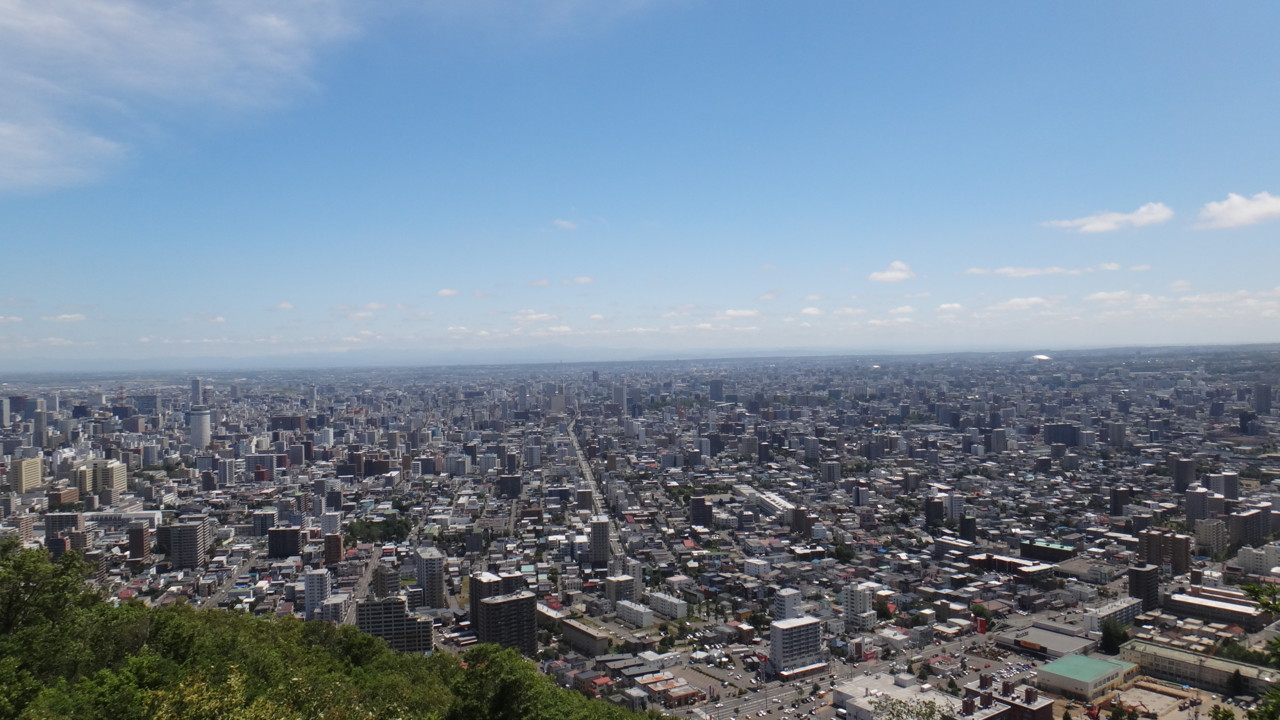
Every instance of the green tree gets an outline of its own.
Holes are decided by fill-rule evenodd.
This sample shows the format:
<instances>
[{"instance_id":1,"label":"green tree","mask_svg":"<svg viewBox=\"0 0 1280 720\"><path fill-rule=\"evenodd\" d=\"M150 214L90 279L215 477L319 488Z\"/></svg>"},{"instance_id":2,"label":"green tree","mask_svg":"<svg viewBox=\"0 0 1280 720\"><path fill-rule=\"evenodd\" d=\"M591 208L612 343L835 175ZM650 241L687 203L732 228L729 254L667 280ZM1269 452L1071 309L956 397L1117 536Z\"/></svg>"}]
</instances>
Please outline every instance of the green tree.
<instances>
[{"instance_id":1,"label":"green tree","mask_svg":"<svg viewBox=\"0 0 1280 720\"><path fill-rule=\"evenodd\" d=\"M1099 648L1102 652L1113 655L1118 654L1121 646L1129 640L1128 628L1112 618L1103 622L1101 631L1102 635Z\"/></svg>"},{"instance_id":2,"label":"green tree","mask_svg":"<svg viewBox=\"0 0 1280 720\"><path fill-rule=\"evenodd\" d=\"M872 711L874 720L943 720L948 717L952 717L957 713L954 705L948 707L940 705L937 701L906 700L888 697L884 697L872 703Z\"/></svg>"},{"instance_id":3,"label":"green tree","mask_svg":"<svg viewBox=\"0 0 1280 720\"><path fill-rule=\"evenodd\" d=\"M1210 720L1235 720L1235 714L1232 709L1219 705L1214 705L1208 713Z\"/></svg>"}]
</instances>

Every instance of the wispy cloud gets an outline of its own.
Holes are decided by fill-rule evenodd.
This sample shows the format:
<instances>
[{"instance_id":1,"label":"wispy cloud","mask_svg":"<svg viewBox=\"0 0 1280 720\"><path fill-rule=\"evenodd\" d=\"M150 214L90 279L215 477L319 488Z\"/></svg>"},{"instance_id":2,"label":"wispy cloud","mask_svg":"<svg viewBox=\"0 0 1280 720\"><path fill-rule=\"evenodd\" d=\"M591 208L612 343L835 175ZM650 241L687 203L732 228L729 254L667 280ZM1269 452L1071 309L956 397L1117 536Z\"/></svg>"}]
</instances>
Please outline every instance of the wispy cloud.
<instances>
[{"instance_id":1,"label":"wispy cloud","mask_svg":"<svg viewBox=\"0 0 1280 720\"><path fill-rule=\"evenodd\" d=\"M0 324L11 323L18 323L23 322L23 318L15 316L0 316Z\"/></svg>"},{"instance_id":2,"label":"wispy cloud","mask_svg":"<svg viewBox=\"0 0 1280 720\"><path fill-rule=\"evenodd\" d=\"M833 311L833 315L842 316L852 316L865 314L867 310L860 308L846 307L842 307Z\"/></svg>"},{"instance_id":3,"label":"wispy cloud","mask_svg":"<svg viewBox=\"0 0 1280 720\"><path fill-rule=\"evenodd\" d=\"M50 322L66 323L86 321L86 316L79 313L75 313L73 314L62 314L54 316L48 316L42 317L42 320Z\"/></svg>"},{"instance_id":4,"label":"wispy cloud","mask_svg":"<svg viewBox=\"0 0 1280 720\"><path fill-rule=\"evenodd\" d=\"M1280 197L1273 196L1268 192L1260 192L1249 198L1233 193L1229 193L1226 200L1207 203L1200 211L1200 228L1225 228L1246 226L1280 218Z\"/></svg>"},{"instance_id":5,"label":"wispy cloud","mask_svg":"<svg viewBox=\"0 0 1280 720\"><path fill-rule=\"evenodd\" d=\"M814 316L824 315L823 310L816 307L806 307L799 312L803 315Z\"/></svg>"},{"instance_id":6,"label":"wispy cloud","mask_svg":"<svg viewBox=\"0 0 1280 720\"><path fill-rule=\"evenodd\" d=\"M738 309L730 309L722 312L721 315L726 318L738 318L757 317L760 315L760 311L756 310Z\"/></svg>"},{"instance_id":7,"label":"wispy cloud","mask_svg":"<svg viewBox=\"0 0 1280 720\"><path fill-rule=\"evenodd\" d=\"M550 285L550 281L546 278L543 278L532 281L527 284L532 287L546 287Z\"/></svg>"},{"instance_id":8,"label":"wispy cloud","mask_svg":"<svg viewBox=\"0 0 1280 720\"><path fill-rule=\"evenodd\" d=\"M347 4L334 0L315 0L304 3L275 0L169 4L132 0L108 0L84 3L49 3L36 0L8 0L0 17L0 95L7 99L0 113L0 190L58 187L93 180L128 153L132 137L154 132L155 113L146 114L146 123L128 124L146 108L194 109L237 112L274 106L312 85L310 73L315 55L325 45L352 33ZM110 117L110 125L93 121L94 117Z\"/></svg>"},{"instance_id":9,"label":"wispy cloud","mask_svg":"<svg viewBox=\"0 0 1280 720\"><path fill-rule=\"evenodd\" d=\"M595 283L594 277L586 276L579 276L563 281L563 284L567 285L574 284L591 284Z\"/></svg>"},{"instance_id":10,"label":"wispy cloud","mask_svg":"<svg viewBox=\"0 0 1280 720\"><path fill-rule=\"evenodd\" d=\"M448 297L455 296L459 294L459 290L446 288L438 290L437 295L441 297Z\"/></svg>"},{"instance_id":11,"label":"wispy cloud","mask_svg":"<svg viewBox=\"0 0 1280 720\"><path fill-rule=\"evenodd\" d=\"M901 282L916 277L916 275L904 261L893 261L886 270L873 272L869 274L868 279L875 282Z\"/></svg>"},{"instance_id":12,"label":"wispy cloud","mask_svg":"<svg viewBox=\"0 0 1280 720\"><path fill-rule=\"evenodd\" d=\"M910 314L915 312L915 308L909 305L899 307L889 310L889 314L900 315Z\"/></svg>"},{"instance_id":13,"label":"wispy cloud","mask_svg":"<svg viewBox=\"0 0 1280 720\"><path fill-rule=\"evenodd\" d=\"M287 301L283 301L273 306L272 309L286 311L295 309L295 307L292 303Z\"/></svg>"},{"instance_id":14,"label":"wispy cloud","mask_svg":"<svg viewBox=\"0 0 1280 720\"><path fill-rule=\"evenodd\" d=\"M558 228L564 230L575 230L579 227L575 222L563 219L557 219L552 222Z\"/></svg>"},{"instance_id":15,"label":"wispy cloud","mask_svg":"<svg viewBox=\"0 0 1280 720\"><path fill-rule=\"evenodd\" d=\"M1121 265L1117 263L1102 263L1096 266L1081 268L1066 268L1058 266L1038 267L1020 267L1010 266L995 268L988 268L972 267L965 270L963 274L972 275L989 275L1013 278L1025 278L1054 275L1071 276L1077 276L1095 272L1112 272L1121 270ZM1135 266L1132 270L1146 269Z\"/></svg>"},{"instance_id":16,"label":"wispy cloud","mask_svg":"<svg viewBox=\"0 0 1280 720\"><path fill-rule=\"evenodd\" d=\"M1016 297L991 305L989 309L1001 311L1018 311L1048 306L1049 302L1047 299L1040 297Z\"/></svg>"},{"instance_id":17,"label":"wispy cloud","mask_svg":"<svg viewBox=\"0 0 1280 720\"><path fill-rule=\"evenodd\" d=\"M1088 234L1110 232L1129 227L1139 227L1166 222L1174 216L1174 211L1163 203L1154 202L1143 205L1132 213L1105 212L1070 220L1056 220L1043 223L1045 226L1069 229Z\"/></svg>"},{"instance_id":18,"label":"wispy cloud","mask_svg":"<svg viewBox=\"0 0 1280 720\"><path fill-rule=\"evenodd\" d=\"M938 306L937 311L943 313L952 313L964 310L963 305L956 303L945 303Z\"/></svg>"}]
</instances>

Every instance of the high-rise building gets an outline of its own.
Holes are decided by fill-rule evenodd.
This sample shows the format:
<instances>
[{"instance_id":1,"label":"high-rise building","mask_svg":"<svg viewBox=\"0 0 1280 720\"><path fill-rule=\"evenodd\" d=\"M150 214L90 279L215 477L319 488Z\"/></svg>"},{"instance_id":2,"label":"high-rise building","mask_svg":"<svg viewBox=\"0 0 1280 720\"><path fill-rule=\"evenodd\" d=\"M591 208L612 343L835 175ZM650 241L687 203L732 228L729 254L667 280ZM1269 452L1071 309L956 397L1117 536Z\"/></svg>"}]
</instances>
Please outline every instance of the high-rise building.
<instances>
[{"instance_id":1,"label":"high-rise building","mask_svg":"<svg viewBox=\"0 0 1280 720\"><path fill-rule=\"evenodd\" d=\"M724 379L714 379L709 381L709 399L713 402L724 402Z\"/></svg>"},{"instance_id":2,"label":"high-rise building","mask_svg":"<svg viewBox=\"0 0 1280 720\"><path fill-rule=\"evenodd\" d=\"M176 568L195 568L204 566L208 560L208 551L212 544L212 536L208 521L202 520L190 520L168 525L162 525L157 530L157 544L164 548L169 562Z\"/></svg>"},{"instance_id":3,"label":"high-rise building","mask_svg":"<svg viewBox=\"0 0 1280 720\"><path fill-rule=\"evenodd\" d=\"M1128 574L1129 597L1142 599L1144 613L1145 612L1158 608L1160 604L1159 584L1160 580L1160 568L1155 565L1148 565L1129 567Z\"/></svg>"},{"instance_id":4,"label":"high-rise building","mask_svg":"<svg viewBox=\"0 0 1280 720\"><path fill-rule=\"evenodd\" d=\"M591 520L589 534L589 556L592 566L606 567L610 556L610 522L608 517L604 515L595 515Z\"/></svg>"},{"instance_id":5,"label":"high-rise building","mask_svg":"<svg viewBox=\"0 0 1280 720\"><path fill-rule=\"evenodd\" d=\"M517 649L526 656L532 657L537 651L536 628L536 599L534 594L526 589L512 593L488 597L480 601L476 637L479 642L496 644Z\"/></svg>"},{"instance_id":6,"label":"high-rise building","mask_svg":"<svg viewBox=\"0 0 1280 720\"><path fill-rule=\"evenodd\" d=\"M66 532L83 531L85 527L83 514L74 512L50 512L45 515L45 531L46 545L48 540L58 537Z\"/></svg>"},{"instance_id":7,"label":"high-rise building","mask_svg":"<svg viewBox=\"0 0 1280 720\"><path fill-rule=\"evenodd\" d=\"M43 459L39 457L21 458L11 463L8 473L10 486L16 492L24 494L37 491L43 484Z\"/></svg>"},{"instance_id":8,"label":"high-rise building","mask_svg":"<svg viewBox=\"0 0 1280 720\"><path fill-rule=\"evenodd\" d=\"M212 441L212 426L211 411L207 406L193 405L190 412L188 443L198 450L203 450L209 446Z\"/></svg>"},{"instance_id":9,"label":"high-rise building","mask_svg":"<svg viewBox=\"0 0 1280 720\"><path fill-rule=\"evenodd\" d=\"M1267 383L1256 383L1253 388L1253 403L1254 411L1260 415L1266 415L1271 413L1272 409L1272 386Z\"/></svg>"},{"instance_id":10,"label":"high-rise building","mask_svg":"<svg viewBox=\"0 0 1280 720\"><path fill-rule=\"evenodd\" d=\"M1173 470L1174 482L1174 491L1180 493L1185 493L1188 489L1196 480L1196 463L1194 459L1178 457L1174 462Z\"/></svg>"},{"instance_id":11,"label":"high-rise building","mask_svg":"<svg viewBox=\"0 0 1280 720\"><path fill-rule=\"evenodd\" d=\"M868 581L847 585L842 594L842 600L845 610L845 617L846 625L858 630L872 630L879 620L874 606L876 595L883 587L880 583Z\"/></svg>"},{"instance_id":12,"label":"high-rise building","mask_svg":"<svg viewBox=\"0 0 1280 720\"><path fill-rule=\"evenodd\" d=\"M76 469L77 486L83 495L96 495L108 490L121 494L127 491L127 467L117 459L94 459Z\"/></svg>"},{"instance_id":13,"label":"high-rise building","mask_svg":"<svg viewBox=\"0 0 1280 720\"><path fill-rule=\"evenodd\" d=\"M193 377L191 381L191 389L189 403L194 410L194 406L204 405L204 384L202 379L198 377Z\"/></svg>"},{"instance_id":14,"label":"high-rise building","mask_svg":"<svg viewBox=\"0 0 1280 720\"><path fill-rule=\"evenodd\" d=\"M688 507L690 524L707 528L711 528L713 524L713 512L711 504L708 502L705 496L699 495L690 498Z\"/></svg>"},{"instance_id":15,"label":"high-rise building","mask_svg":"<svg viewBox=\"0 0 1280 720\"><path fill-rule=\"evenodd\" d=\"M1165 528L1152 527L1138 532L1138 559L1144 563L1163 566L1168 565L1173 575L1182 575L1189 571L1194 544L1191 537Z\"/></svg>"},{"instance_id":16,"label":"high-rise building","mask_svg":"<svg viewBox=\"0 0 1280 720\"><path fill-rule=\"evenodd\" d=\"M152 532L148 522L135 522L130 524L127 532L129 559L147 562L151 559Z\"/></svg>"},{"instance_id":17,"label":"high-rise building","mask_svg":"<svg viewBox=\"0 0 1280 720\"><path fill-rule=\"evenodd\" d=\"M773 599L772 616L774 620L791 619L800 617L800 605L803 599L800 591L794 588L783 588L778 590Z\"/></svg>"},{"instance_id":18,"label":"high-rise building","mask_svg":"<svg viewBox=\"0 0 1280 720\"><path fill-rule=\"evenodd\" d=\"M817 669L826 661L821 642L821 620L806 616L772 621L770 632L770 665L775 673L785 675L811 668Z\"/></svg>"},{"instance_id":19,"label":"high-rise building","mask_svg":"<svg viewBox=\"0 0 1280 720\"><path fill-rule=\"evenodd\" d=\"M444 608L448 607L445 591L445 554L436 547L424 547L417 550L415 556L415 566L418 585L424 590L424 606L431 608Z\"/></svg>"},{"instance_id":20,"label":"high-rise building","mask_svg":"<svg viewBox=\"0 0 1280 720\"><path fill-rule=\"evenodd\" d=\"M320 613L323 603L330 596L332 589L332 579L328 571L324 569L311 569L304 574L304 598L305 620L315 620Z\"/></svg>"},{"instance_id":21,"label":"high-rise building","mask_svg":"<svg viewBox=\"0 0 1280 720\"><path fill-rule=\"evenodd\" d=\"M304 534L300 526L277 526L267 530L268 542L268 557L274 559L281 559L301 555L304 541Z\"/></svg>"},{"instance_id":22,"label":"high-rise building","mask_svg":"<svg viewBox=\"0 0 1280 720\"><path fill-rule=\"evenodd\" d=\"M428 618L416 618L410 614L407 599L404 595L397 595L378 600L368 599L356 601L356 625L361 631L385 640L392 649L402 652L419 653L431 651L433 646L432 621Z\"/></svg>"}]
</instances>

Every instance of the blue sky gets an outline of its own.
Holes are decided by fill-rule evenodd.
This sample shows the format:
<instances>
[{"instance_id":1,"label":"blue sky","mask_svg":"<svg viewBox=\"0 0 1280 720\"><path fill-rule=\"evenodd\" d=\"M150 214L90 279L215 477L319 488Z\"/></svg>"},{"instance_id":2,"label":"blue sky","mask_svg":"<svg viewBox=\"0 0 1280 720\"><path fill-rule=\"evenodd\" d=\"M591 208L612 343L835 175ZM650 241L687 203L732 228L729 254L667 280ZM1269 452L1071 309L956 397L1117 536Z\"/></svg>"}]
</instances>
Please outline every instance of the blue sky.
<instances>
[{"instance_id":1,"label":"blue sky","mask_svg":"<svg viewBox=\"0 0 1280 720\"><path fill-rule=\"evenodd\" d=\"M1272 3L956 3L468 2L351 4L329 0L160 4L117 0L66 4L11 0L0 7L0 237L7 271L0 293L0 365L47 359L78 363L275 357L581 359L687 352L1003 349L1280 341L1280 133L1280 53L1274 41L1280 7Z\"/></svg>"}]
</instances>

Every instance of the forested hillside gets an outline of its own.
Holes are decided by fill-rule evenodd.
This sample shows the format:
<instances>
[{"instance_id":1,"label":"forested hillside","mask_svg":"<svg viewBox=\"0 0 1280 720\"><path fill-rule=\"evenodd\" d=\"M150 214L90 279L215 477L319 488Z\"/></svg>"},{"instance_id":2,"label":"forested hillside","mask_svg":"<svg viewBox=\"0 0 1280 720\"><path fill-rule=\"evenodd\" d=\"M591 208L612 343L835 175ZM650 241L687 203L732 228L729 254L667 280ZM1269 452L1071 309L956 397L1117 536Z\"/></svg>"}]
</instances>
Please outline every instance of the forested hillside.
<instances>
[{"instance_id":1,"label":"forested hillside","mask_svg":"<svg viewBox=\"0 0 1280 720\"><path fill-rule=\"evenodd\" d=\"M138 604L115 606L102 602L84 581L86 566L70 552L53 564L43 550L24 549L11 538L0 545L0 718L148 718L285 720L290 719L438 718L442 720L616 718L620 720L644 717L560 688L512 651L485 645L471 649L460 662L442 652L430 657L405 655L389 650L383 642L349 627L259 618L237 613L177 606L157 610Z\"/></svg>"}]
</instances>

